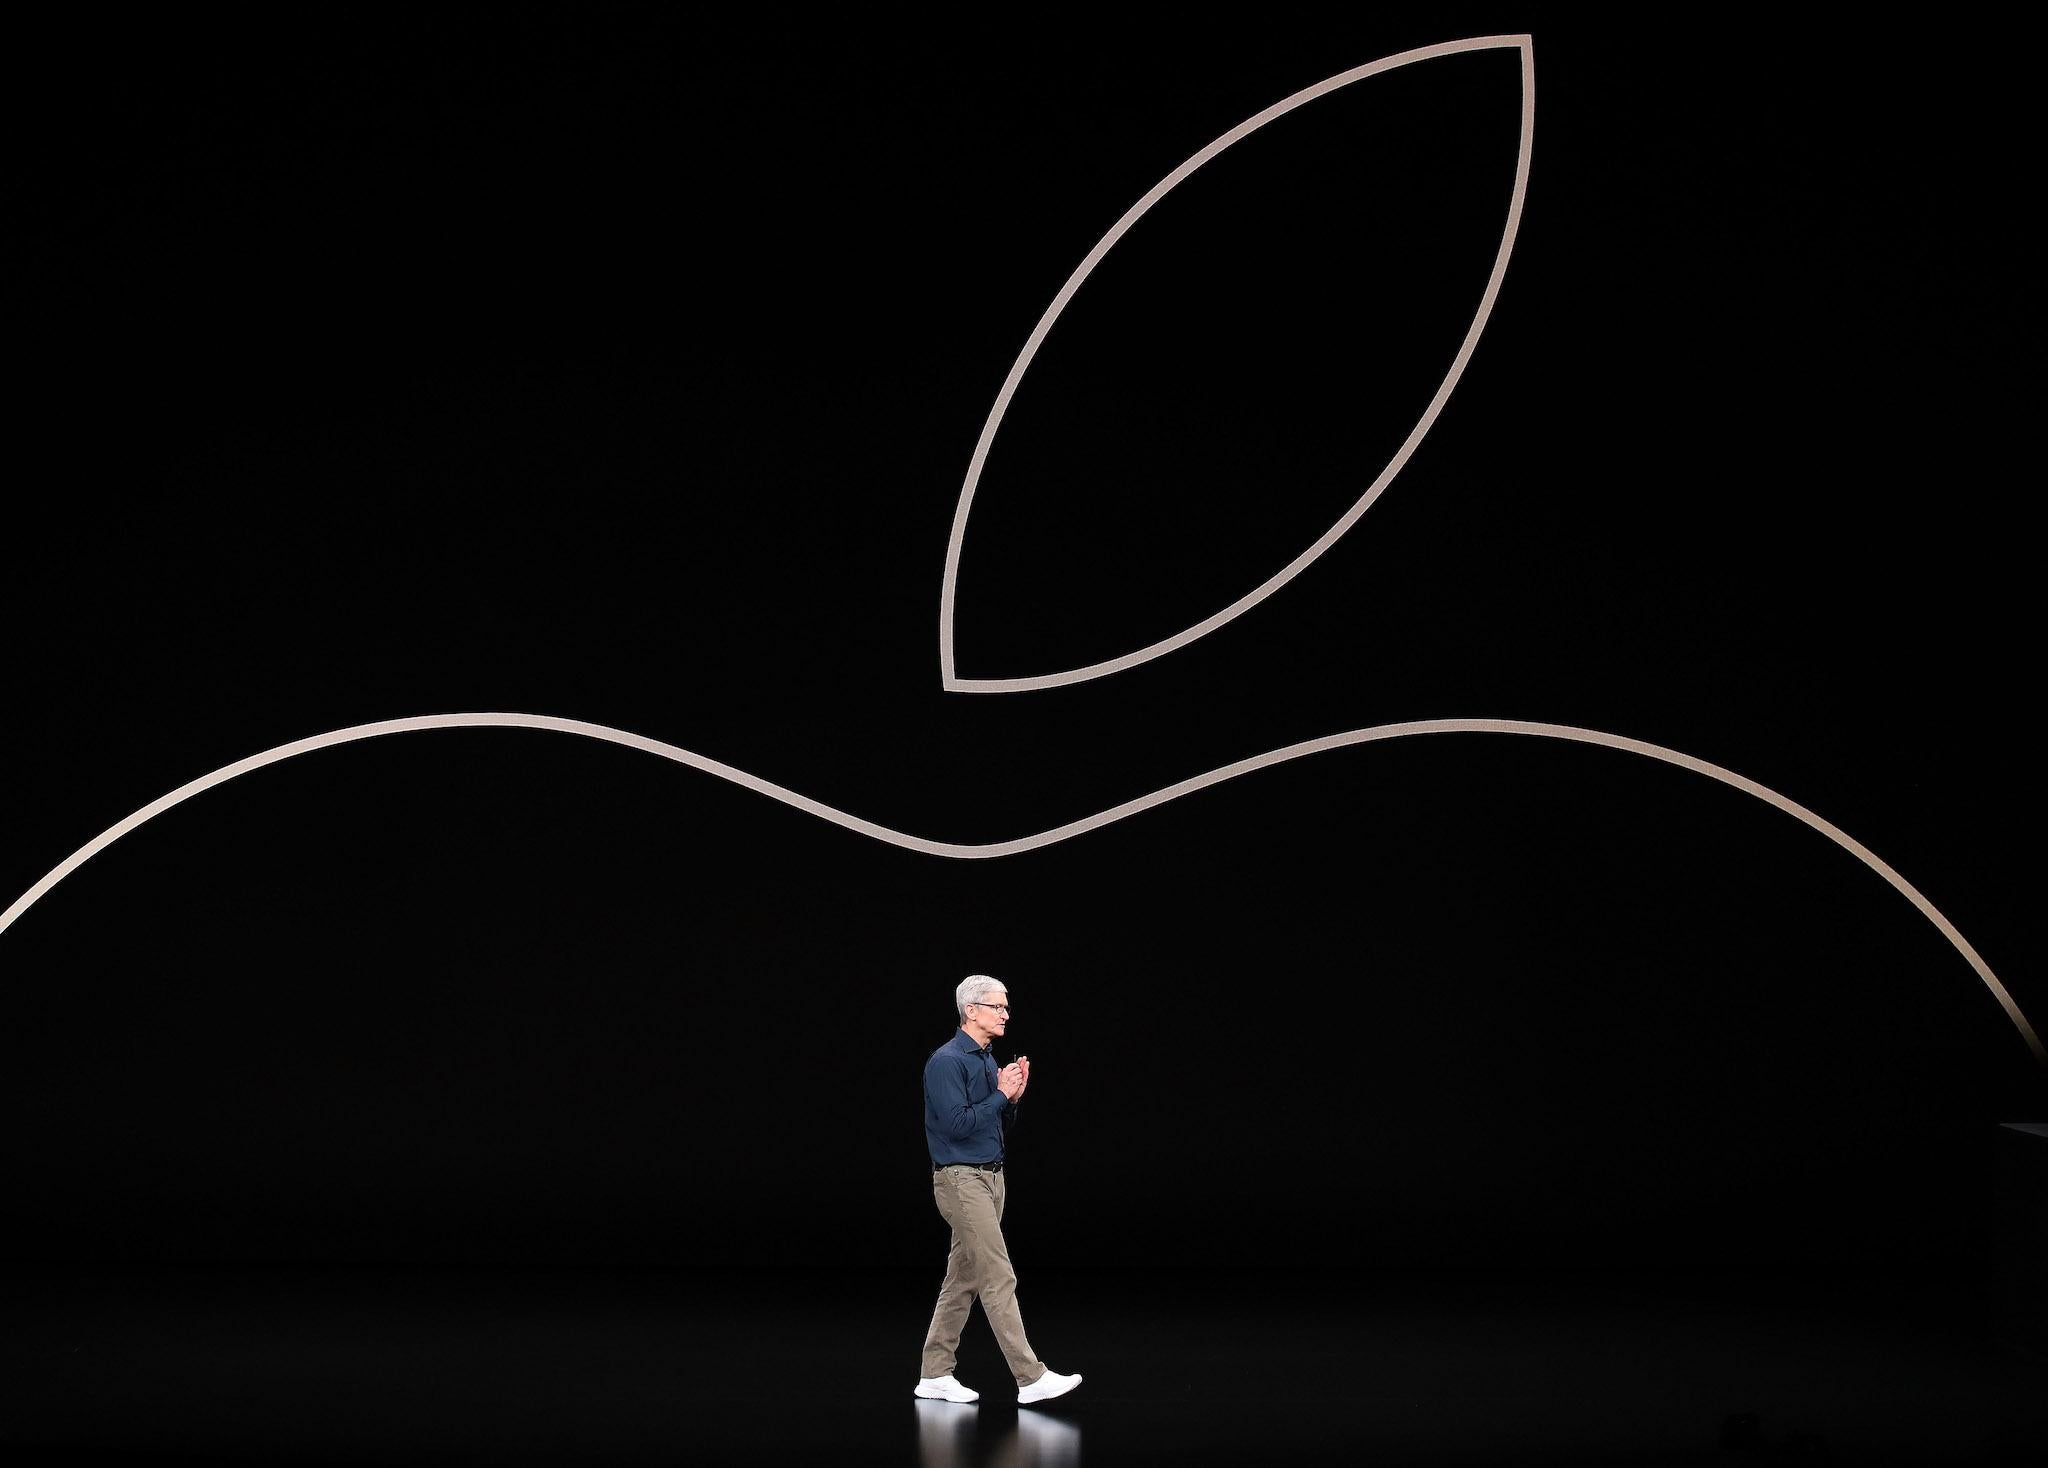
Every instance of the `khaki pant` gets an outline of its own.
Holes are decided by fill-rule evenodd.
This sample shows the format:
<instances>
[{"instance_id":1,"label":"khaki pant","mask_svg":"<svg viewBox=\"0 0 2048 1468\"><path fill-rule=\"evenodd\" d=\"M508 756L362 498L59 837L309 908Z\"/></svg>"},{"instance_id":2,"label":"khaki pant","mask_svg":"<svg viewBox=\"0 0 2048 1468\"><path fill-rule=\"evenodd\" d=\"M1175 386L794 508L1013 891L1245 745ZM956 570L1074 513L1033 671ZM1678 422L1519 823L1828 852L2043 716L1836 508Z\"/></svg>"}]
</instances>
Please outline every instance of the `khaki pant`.
<instances>
[{"instance_id":1,"label":"khaki pant","mask_svg":"<svg viewBox=\"0 0 2048 1468\"><path fill-rule=\"evenodd\" d=\"M978 1296L1018 1387L1036 1381L1047 1370L1030 1349L1016 1303L1016 1281L1000 1226L1005 1196L1004 1175L955 1164L933 1172L934 1201L953 1231L948 1267L924 1346L921 1375L929 1379L953 1373L960 1337L975 1300Z\"/></svg>"}]
</instances>

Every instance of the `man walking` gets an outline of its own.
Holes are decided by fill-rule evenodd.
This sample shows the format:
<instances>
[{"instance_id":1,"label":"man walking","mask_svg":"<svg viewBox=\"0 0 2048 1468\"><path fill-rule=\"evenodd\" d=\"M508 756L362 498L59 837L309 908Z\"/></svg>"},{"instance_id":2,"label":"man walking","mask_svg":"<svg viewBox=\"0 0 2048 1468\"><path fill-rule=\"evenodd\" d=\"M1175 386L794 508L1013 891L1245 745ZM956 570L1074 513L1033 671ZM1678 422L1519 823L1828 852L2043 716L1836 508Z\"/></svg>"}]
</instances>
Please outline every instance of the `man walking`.
<instances>
[{"instance_id":1,"label":"man walking","mask_svg":"<svg viewBox=\"0 0 2048 1468\"><path fill-rule=\"evenodd\" d=\"M925 1343L917 1397L971 1403L979 1394L952 1378L961 1331L978 1296L1017 1384L1019 1404L1048 1400L1073 1390L1083 1378L1051 1372L1036 1358L1025 1335L1015 1298L1016 1281L1000 1226L1005 1197L1004 1130L1028 1084L1029 1062L1025 1056L998 1070L990 1052L989 1041L1004 1034L1009 1016L1006 986L987 975L973 975L955 989L961 1028L929 1058L924 1071L925 1125L937 1207L953 1231L948 1267Z\"/></svg>"}]
</instances>

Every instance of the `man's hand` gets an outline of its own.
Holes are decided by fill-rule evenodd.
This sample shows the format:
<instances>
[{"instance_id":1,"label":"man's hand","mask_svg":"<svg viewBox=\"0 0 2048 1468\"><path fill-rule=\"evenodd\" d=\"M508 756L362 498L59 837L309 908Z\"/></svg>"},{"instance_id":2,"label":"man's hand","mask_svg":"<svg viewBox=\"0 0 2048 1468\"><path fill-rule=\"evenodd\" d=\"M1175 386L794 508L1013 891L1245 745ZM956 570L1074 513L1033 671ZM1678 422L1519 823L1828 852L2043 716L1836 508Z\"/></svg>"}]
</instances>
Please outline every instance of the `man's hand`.
<instances>
[{"instance_id":1,"label":"man's hand","mask_svg":"<svg viewBox=\"0 0 2048 1468\"><path fill-rule=\"evenodd\" d=\"M1028 1084L1029 1061L1021 1058L1002 1069L998 1081L999 1089L1014 1103L1020 1100Z\"/></svg>"}]
</instances>

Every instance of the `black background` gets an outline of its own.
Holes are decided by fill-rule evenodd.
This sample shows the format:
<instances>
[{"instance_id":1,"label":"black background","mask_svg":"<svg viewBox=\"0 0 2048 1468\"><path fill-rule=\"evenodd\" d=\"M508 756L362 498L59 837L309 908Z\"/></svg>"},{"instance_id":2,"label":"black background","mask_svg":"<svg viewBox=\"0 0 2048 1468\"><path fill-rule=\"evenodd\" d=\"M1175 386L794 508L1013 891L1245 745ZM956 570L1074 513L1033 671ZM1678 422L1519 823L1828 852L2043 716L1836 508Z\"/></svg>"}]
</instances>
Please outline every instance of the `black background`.
<instances>
[{"instance_id":1,"label":"black background","mask_svg":"<svg viewBox=\"0 0 2048 1468\"><path fill-rule=\"evenodd\" d=\"M1313 21L1279 12L1171 33L1066 21L691 20L535 11L91 21L25 38L13 521L6 539L6 760L0 888L9 900L88 838L183 781L292 738L406 714L505 709L591 720L674 742L895 829L958 842L1018 837L1292 741L1400 719L1491 716L1581 724L1677 747L1783 790L1870 844L1960 925L2038 1023L2048 1009L2034 919L2036 540L2024 531L2036 304L2019 220L2037 160L2021 54L1917 35L1594 26L1515 8ZM16 1262L932 1263L944 1240L927 1195L916 1080L964 972L1004 977L1035 1077L1013 1145L1011 1243L1020 1260L1090 1264L1900 1260L1962 1257L1988 1208L1973 1138L2043 1108L2041 1072L1976 975L1892 889L1809 829L1721 785L1607 750L1485 735L1416 740L1316 756L1025 857L962 864L891 849L673 764L557 734L475 730L380 739L287 762L194 799L98 856L0 936L0 1202ZM1366 519L1284 592L1194 646L1110 679L1020 696L942 694L935 655L939 575L960 480L989 404L1038 314L1088 248L1152 183L1226 128L1320 78L1413 45L1526 28L1536 35L1536 145L1526 216L1497 310L1443 418ZM1369 483L1439 380L1484 285L1514 169L1515 55L1434 60L1314 103L1223 156L1142 222L1077 298L1024 383L977 497L959 588L962 675L1029 676L1121 653L1198 620L1284 565Z\"/></svg>"}]
</instances>

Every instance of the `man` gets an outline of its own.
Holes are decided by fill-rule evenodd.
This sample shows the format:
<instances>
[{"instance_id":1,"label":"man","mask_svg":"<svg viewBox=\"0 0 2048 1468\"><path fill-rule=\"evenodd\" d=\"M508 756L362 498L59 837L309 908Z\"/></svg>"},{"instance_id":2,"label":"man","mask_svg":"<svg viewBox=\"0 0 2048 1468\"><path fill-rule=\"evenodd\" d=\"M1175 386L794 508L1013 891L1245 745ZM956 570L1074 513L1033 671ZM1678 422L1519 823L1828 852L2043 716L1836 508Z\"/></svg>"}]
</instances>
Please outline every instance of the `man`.
<instances>
[{"instance_id":1,"label":"man","mask_svg":"<svg viewBox=\"0 0 2048 1468\"><path fill-rule=\"evenodd\" d=\"M973 975L956 987L960 1029L928 1059L924 1073L925 1124L936 1205L953 1231L948 1267L925 1343L917 1397L971 1403L979 1394L952 1378L961 1333L977 1296L1017 1382L1020 1405L1062 1396L1080 1384L1082 1376L1052 1373L1036 1358L1025 1335L1015 1300L1016 1281L1000 1226L1005 1197L1004 1130L1028 1084L1029 1062L1025 1056L998 1070L988 1043L1004 1034L1009 1016L1006 986L987 975Z\"/></svg>"}]
</instances>

